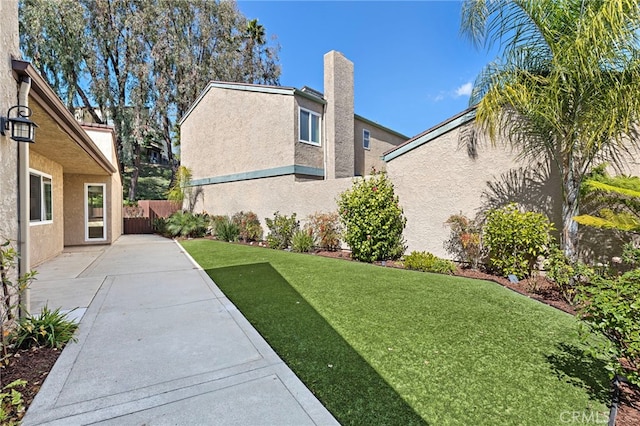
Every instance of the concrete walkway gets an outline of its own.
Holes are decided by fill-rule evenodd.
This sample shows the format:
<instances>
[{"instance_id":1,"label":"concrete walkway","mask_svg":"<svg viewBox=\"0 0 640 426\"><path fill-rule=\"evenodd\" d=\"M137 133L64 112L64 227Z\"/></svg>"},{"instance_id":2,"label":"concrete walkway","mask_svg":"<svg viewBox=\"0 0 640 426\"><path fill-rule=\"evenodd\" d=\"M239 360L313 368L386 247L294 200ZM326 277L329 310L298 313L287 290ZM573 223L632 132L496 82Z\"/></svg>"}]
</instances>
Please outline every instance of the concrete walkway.
<instances>
[{"instance_id":1,"label":"concrete walkway","mask_svg":"<svg viewBox=\"0 0 640 426\"><path fill-rule=\"evenodd\" d=\"M124 425L288 425L338 424L331 415L282 361L204 272L196 266L180 246L174 242L157 236L123 236L111 247L89 247L68 250L57 258L40 266L38 278L31 290L32 313L48 302L50 308L76 309L72 314L81 318L77 343L67 345L25 416L24 425L48 424L57 425L103 424Z\"/></svg>"}]
</instances>

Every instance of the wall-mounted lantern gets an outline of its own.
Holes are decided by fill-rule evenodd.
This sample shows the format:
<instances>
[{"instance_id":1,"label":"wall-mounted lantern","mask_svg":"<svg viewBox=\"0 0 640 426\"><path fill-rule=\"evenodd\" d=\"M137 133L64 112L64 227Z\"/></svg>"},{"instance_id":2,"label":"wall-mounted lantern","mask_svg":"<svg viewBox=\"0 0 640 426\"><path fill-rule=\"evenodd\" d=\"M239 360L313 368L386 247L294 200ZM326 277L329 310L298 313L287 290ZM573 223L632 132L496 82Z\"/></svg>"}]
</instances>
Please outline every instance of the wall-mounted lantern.
<instances>
[{"instance_id":1,"label":"wall-mounted lantern","mask_svg":"<svg viewBox=\"0 0 640 426\"><path fill-rule=\"evenodd\" d=\"M7 131L11 130L10 138L18 142L23 142L34 143L35 129L38 126L28 118L33 114L30 108L26 106L17 105L10 108L7 113L7 117L0 117L0 134L5 135ZM14 117L11 117L11 111L16 110Z\"/></svg>"}]
</instances>

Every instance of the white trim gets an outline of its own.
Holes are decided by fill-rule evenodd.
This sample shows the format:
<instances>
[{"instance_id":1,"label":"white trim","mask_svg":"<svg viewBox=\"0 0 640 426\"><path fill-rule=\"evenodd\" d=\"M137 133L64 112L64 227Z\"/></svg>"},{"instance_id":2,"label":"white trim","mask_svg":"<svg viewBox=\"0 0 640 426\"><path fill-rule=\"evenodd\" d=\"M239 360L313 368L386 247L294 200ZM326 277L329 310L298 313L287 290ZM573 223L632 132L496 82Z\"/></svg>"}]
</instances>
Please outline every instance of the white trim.
<instances>
[{"instance_id":1,"label":"white trim","mask_svg":"<svg viewBox=\"0 0 640 426\"><path fill-rule=\"evenodd\" d=\"M302 107L298 107L298 140L299 142L315 146L321 146L322 136L322 122L321 115L316 112ZM312 123L311 117L316 116L318 119L318 143L310 140L303 140L301 137L301 111L307 112L309 115L309 139L311 139L312 129L311 123Z\"/></svg>"},{"instance_id":2,"label":"white trim","mask_svg":"<svg viewBox=\"0 0 640 426\"><path fill-rule=\"evenodd\" d=\"M371 134L369 130L367 129L363 129L363 139L362 137L363 144L363 148L366 150L371 150ZM365 145L365 132L367 135L366 140L368 141L367 145Z\"/></svg>"},{"instance_id":3,"label":"white trim","mask_svg":"<svg viewBox=\"0 0 640 426\"><path fill-rule=\"evenodd\" d=\"M41 220L31 220L30 215L30 209L29 212L29 226L38 226L51 224L53 223L54 211L53 183L53 179L52 175L43 172L35 169L29 168L29 198L31 197L30 190L30 179L31 175L34 175L40 177L40 199L41 210L40 214ZM46 178L50 180L51 190L51 219L41 219L47 215L45 215L44 190L44 183L42 178Z\"/></svg>"},{"instance_id":4,"label":"white trim","mask_svg":"<svg viewBox=\"0 0 640 426\"><path fill-rule=\"evenodd\" d=\"M106 183L84 183L84 218L85 242L92 242L107 241L107 216L108 212L106 206L106 200L107 196L106 191ZM88 190L89 186L101 186L103 190L103 200L102 204L103 214L103 238L89 238L89 230L88 221L89 217L88 204Z\"/></svg>"}]
</instances>

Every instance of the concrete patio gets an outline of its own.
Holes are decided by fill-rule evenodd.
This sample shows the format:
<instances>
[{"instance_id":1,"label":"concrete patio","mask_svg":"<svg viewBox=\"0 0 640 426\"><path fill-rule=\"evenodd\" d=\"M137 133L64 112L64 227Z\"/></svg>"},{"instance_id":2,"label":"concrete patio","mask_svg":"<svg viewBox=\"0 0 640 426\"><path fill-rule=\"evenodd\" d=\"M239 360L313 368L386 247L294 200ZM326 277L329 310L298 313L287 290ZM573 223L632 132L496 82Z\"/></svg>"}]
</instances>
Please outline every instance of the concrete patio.
<instances>
[{"instance_id":1,"label":"concrete patio","mask_svg":"<svg viewBox=\"0 0 640 426\"><path fill-rule=\"evenodd\" d=\"M275 353L208 276L191 259L177 243L157 236L122 236L114 245L68 249L59 257L40 266L38 278L31 290L32 313L44 306L69 310L80 320L77 342L67 345L27 413L24 425L49 424L71 425L80 424L167 424L272 425L338 424L332 416Z\"/></svg>"}]
</instances>

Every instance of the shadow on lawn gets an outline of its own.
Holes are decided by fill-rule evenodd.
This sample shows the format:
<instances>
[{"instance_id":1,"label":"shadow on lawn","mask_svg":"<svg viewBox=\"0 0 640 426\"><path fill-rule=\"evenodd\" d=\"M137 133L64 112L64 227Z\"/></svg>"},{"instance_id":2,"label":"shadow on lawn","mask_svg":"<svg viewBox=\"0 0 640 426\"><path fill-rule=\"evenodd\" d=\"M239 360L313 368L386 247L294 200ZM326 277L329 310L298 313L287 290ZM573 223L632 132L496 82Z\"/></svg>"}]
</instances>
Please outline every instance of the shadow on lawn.
<instances>
[{"instance_id":1,"label":"shadow on lawn","mask_svg":"<svg viewBox=\"0 0 640 426\"><path fill-rule=\"evenodd\" d=\"M574 385L586 389L591 399L607 404L611 404L611 382L607 375L605 367L605 361L597 358L577 346L562 343L558 345L559 352L547 356L547 359L559 379L568 381Z\"/></svg>"},{"instance_id":2,"label":"shadow on lawn","mask_svg":"<svg viewBox=\"0 0 640 426\"><path fill-rule=\"evenodd\" d=\"M378 374L269 263L261 263L206 270L218 286L308 387L314 393L341 424L374 424L423 425L427 424Z\"/></svg>"}]
</instances>

